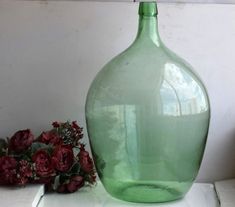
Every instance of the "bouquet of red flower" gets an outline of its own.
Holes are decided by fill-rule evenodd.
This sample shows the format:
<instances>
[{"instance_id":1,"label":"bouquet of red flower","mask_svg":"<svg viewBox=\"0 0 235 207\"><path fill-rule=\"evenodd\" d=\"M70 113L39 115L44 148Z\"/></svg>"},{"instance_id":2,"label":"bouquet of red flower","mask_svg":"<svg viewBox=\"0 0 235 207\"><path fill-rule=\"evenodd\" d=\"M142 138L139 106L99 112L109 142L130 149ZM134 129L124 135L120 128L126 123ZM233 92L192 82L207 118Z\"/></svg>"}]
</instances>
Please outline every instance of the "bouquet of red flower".
<instances>
[{"instance_id":1,"label":"bouquet of red flower","mask_svg":"<svg viewBox=\"0 0 235 207\"><path fill-rule=\"evenodd\" d=\"M9 140L0 139L0 185L25 185L28 183L38 183L45 184L47 190L54 190L61 193L71 193L76 191L86 184L94 184L96 180L94 165L89 153L85 149L85 145L80 141L83 137L82 128L77 125L76 120L71 123L69 122L62 123L56 122L53 123L53 129L42 133L38 138L34 139L34 136L29 129L18 131Z\"/></svg>"}]
</instances>

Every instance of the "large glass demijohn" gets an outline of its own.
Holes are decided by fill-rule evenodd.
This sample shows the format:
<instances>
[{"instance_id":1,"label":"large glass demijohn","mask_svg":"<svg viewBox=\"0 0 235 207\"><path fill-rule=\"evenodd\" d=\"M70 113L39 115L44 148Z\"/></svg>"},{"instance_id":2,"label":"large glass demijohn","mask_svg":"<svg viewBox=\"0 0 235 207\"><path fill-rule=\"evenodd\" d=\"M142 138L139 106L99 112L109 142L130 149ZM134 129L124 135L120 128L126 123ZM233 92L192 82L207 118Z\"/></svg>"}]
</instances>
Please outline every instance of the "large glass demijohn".
<instances>
[{"instance_id":1,"label":"large glass demijohn","mask_svg":"<svg viewBox=\"0 0 235 207\"><path fill-rule=\"evenodd\" d=\"M203 156L207 137L210 118L210 109L208 97L205 87L189 65L166 47L162 42L159 36L157 26L157 7L155 2L141 2L139 10L139 27L137 37L133 44L126 50L112 60L98 73L89 90L86 103L86 119L89 138L98 174L106 190L113 196L123 200L135 202L164 202L182 198L188 191L196 178Z\"/></svg>"}]
</instances>

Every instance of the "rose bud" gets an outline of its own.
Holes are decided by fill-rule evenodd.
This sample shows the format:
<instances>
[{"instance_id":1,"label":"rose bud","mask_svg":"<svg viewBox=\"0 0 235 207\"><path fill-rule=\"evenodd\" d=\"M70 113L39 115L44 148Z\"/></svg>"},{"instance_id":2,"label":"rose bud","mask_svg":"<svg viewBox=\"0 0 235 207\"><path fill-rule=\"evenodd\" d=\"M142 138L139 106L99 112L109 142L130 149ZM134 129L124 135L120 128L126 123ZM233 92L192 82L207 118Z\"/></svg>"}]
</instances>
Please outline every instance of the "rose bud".
<instances>
[{"instance_id":1,"label":"rose bud","mask_svg":"<svg viewBox=\"0 0 235 207\"><path fill-rule=\"evenodd\" d=\"M34 137L30 130L28 129L24 130L22 130L15 133L11 138L9 142L9 149L12 151L19 153L26 150L32 145L34 138Z\"/></svg>"},{"instance_id":2,"label":"rose bud","mask_svg":"<svg viewBox=\"0 0 235 207\"><path fill-rule=\"evenodd\" d=\"M38 141L46 144L59 145L63 143L63 141L57 133L53 131L49 131L47 132L43 132L39 137Z\"/></svg>"},{"instance_id":3,"label":"rose bud","mask_svg":"<svg viewBox=\"0 0 235 207\"><path fill-rule=\"evenodd\" d=\"M60 123L56 121L52 123L52 126L55 128L59 128L60 127Z\"/></svg>"},{"instance_id":4,"label":"rose bud","mask_svg":"<svg viewBox=\"0 0 235 207\"><path fill-rule=\"evenodd\" d=\"M74 121L72 123L72 127L75 129L80 129L80 128L77 123L78 122Z\"/></svg>"},{"instance_id":5,"label":"rose bud","mask_svg":"<svg viewBox=\"0 0 235 207\"><path fill-rule=\"evenodd\" d=\"M92 171L94 167L93 162L87 151L83 150L81 151L80 151L78 155L79 159L79 162L83 171L87 173L91 172Z\"/></svg>"},{"instance_id":6,"label":"rose bud","mask_svg":"<svg viewBox=\"0 0 235 207\"><path fill-rule=\"evenodd\" d=\"M52 157L52 161L55 169L61 172L65 172L69 170L72 166L74 161L74 157L72 147L71 145L59 145L61 146L57 146L53 152Z\"/></svg>"},{"instance_id":7,"label":"rose bud","mask_svg":"<svg viewBox=\"0 0 235 207\"><path fill-rule=\"evenodd\" d=\"M84 128L82 128L78 125L76 121L73 121L72 124L71 123L73 130L74 128L80 140L81 139L83 138L83 132L82 134L83 129Z\"/></svg>"},{"instance_id":8,"label":"rose bud","mask_svg":"<svg viewBox=\"0 0 235 207\"><path fill-rule=\"evenodd\" d=\"M0 157L0 184L5 185L10 184L14 184L16 180L16 173L17 161L12 157L6 156L2 156L4 157Z\"/></svg>"},{"instance_id":9,"label":"rose bud","mask_svg":"<svg viewBox=\"0 0 235 207\"><path fill-rule=\"evenodd\" d=\"M81 176L78 175L71 177L70 181L67 185L67 191L70 193L72 193L76 191L82 187L84 186L84 178Z\"/></svg>"},{"instance_id":10,"label":"rose bud","mask_svg":"<svg viewBox=\"0 0 235 207\"><path fill-rule=\"evenodd\" d=\"M45 150L41 149L42 150L38 150L33 156L32 159L35 164L35 170L37 175L41 177L48 177L54 174L54 169L52 164L51 159L49 155Z\"/></svg>"}]
</instances>

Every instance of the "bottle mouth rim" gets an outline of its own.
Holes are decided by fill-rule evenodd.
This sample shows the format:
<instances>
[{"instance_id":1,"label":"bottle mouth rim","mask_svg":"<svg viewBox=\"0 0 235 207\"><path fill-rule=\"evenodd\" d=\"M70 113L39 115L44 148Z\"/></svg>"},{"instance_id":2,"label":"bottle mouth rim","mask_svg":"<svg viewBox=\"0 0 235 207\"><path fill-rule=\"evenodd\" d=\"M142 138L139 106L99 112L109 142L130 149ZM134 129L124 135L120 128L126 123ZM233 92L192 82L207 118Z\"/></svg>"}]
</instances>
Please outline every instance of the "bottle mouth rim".
<instances>
[{"instance_id":1,"label":"bottle mouth rim","mask_svg":"<svg viewBox=\"0 0 235 207\"><path fill-rule=\"evenodd\" d=\"M156 2L154 1L150 2L140 2L139 7L139 15L142 16L147 16L149 17L153 16L153 17L158 15L158 11Z\"/></svg>"}]
</instances>

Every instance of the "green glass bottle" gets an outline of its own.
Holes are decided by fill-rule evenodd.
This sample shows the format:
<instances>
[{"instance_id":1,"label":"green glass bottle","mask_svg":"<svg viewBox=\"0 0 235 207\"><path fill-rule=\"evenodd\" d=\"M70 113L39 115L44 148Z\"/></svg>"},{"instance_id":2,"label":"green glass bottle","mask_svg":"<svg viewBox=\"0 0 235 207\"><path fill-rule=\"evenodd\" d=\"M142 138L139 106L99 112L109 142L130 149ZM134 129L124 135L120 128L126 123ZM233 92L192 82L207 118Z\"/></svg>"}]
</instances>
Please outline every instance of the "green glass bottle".
<instances>
[{"instance_id":1,"label":"green glass bottle","mask_svg":"<svg viewBox=\"0 0 235 207\"><path fill-rule=\"evenodd\" d=\"M182 198L188 191L196 178L204 152L208 132L210 117L210 109L208 96L205 87L189 65L166 47L162 42L159 36L157 26L157 7L155 2L141 2L139 10L139 28L136 40L130 47L111 61L98 73L89 90L86 103L86 115L88 134L98 174L106 190L113 196L123 200L135 202L165 202Z\"/></svg>"}]
</instances>

